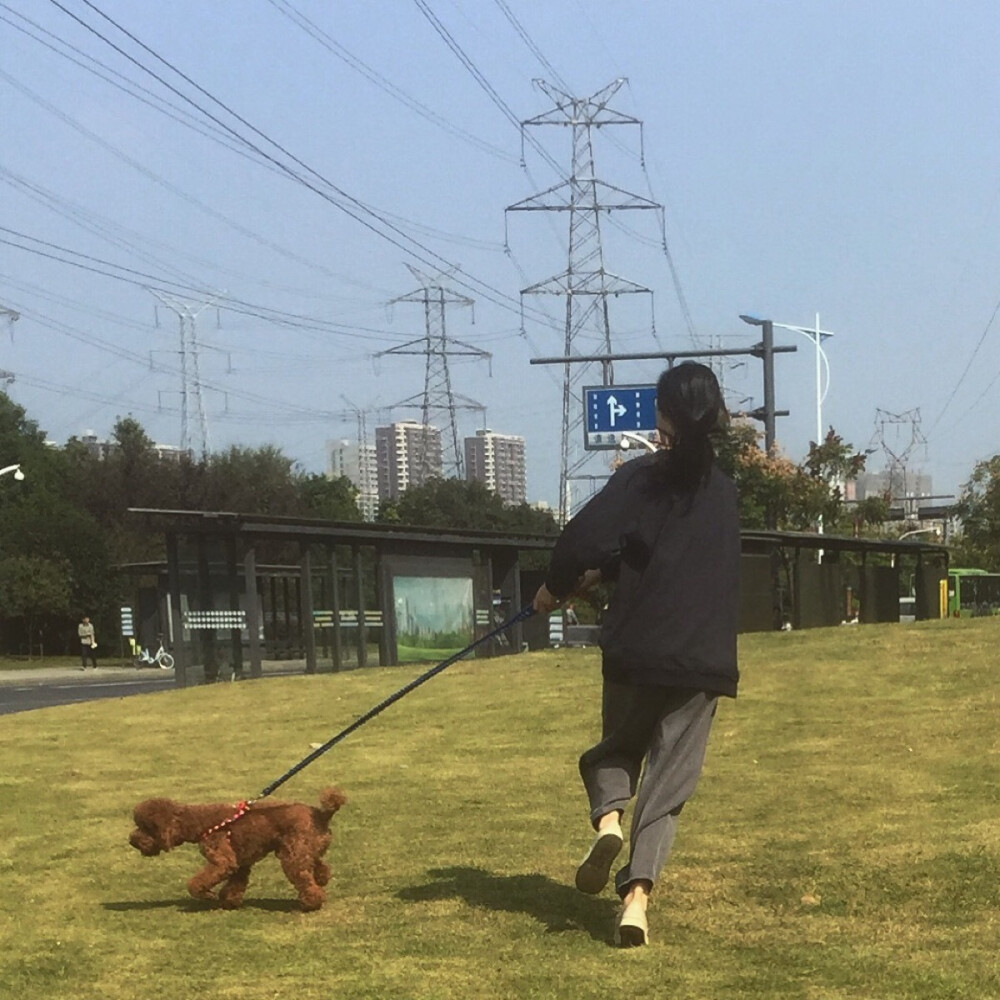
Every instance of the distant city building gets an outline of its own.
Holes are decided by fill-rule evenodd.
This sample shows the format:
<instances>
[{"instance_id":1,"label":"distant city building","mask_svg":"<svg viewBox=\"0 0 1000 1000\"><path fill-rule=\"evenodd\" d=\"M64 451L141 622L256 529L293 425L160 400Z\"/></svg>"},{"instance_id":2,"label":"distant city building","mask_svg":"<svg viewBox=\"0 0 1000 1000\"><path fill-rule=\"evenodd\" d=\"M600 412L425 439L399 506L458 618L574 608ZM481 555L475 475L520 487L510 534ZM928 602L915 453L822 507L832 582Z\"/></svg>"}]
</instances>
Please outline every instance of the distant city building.
<instances>
[{"instance_id":1,"label":"distant city building","mask_svg":"<svg viewBox=\"0 0 1000 1000\"><path fill-rule=\"evenodd\" d=\"M475 437L466 437L464 442L466 475L468 481L481 481L507 504L516 505L526 502L525 446L524 437L499 434L486 430L478 430Z\"/></svg>"},{"instance_id":2,"label":"distant city building","mask_svg":"<svg viewBox=\"0 0 1000 1000\"><path fill-rule=\"evenodd\" d=\"M328 474L331 479L345 477L350 480L357 490L357 505L364 520L373 521L378 514L379 500L376 445L347 440L328 442Z\"/></svg>"},{"instance_id":3,"label":"distant city building","mask_svg":"<svg viewBox=\"0 0 1000 1000\"><path fill-rule=\"evenodd\" d=\"M106 459L112 448L112 443L105 440L100 440L97 435L93 430L85 430L79 439L80 442L91 456L98 459Z\"/></svg>"},{"instance_id":4,"label":"distant city building","mask_svg":"<svg viewBox=\"0 0 1000 1000\"><path fill-rule=\"evenodd\" d=\"M102 460L106 459L110 454L118 450L119 446L116 441L101 440L93 430L86 430L78 439L92 457ZM177 446L153 443L152 448L157 458L166 461L179 461L184 452Z\"/></svg>"},{"instance_id":5,"label":"distant city building","mask_svg":"<svg viewBox=\"0 0 1000 1000\"><path fill-rule=\"evenodd\" d=\"M857 478L855 486L855 498L860 501L870 497L884 497L889 494L894 505L902 504L905 499L933 496L932 477L914 470L908 470L904 473L902 469L886 469L878 473L862 472Z\"/></svg>"},{"instance_id":6,"label":"distant city building","mask_svg":"<svg viewBox=\"0 0 1000 1000\"><path fill-rule=\"evenodd\" d=\"M441 477L443 468L441 434L439 428L414 422L399 422L376 428L375 436L378 494L381 502L397 499L408 487L420 485L432 477Z\"/></svg>"},{"instance_id":7,"label":"distant city building","mask_svg":"<svg viewBox=\"0 0 1000 1000\"><path fill-rule=\"evenodd\" d=\"M154 443L153 449L158 458L164 461L179 462L185 452L178 446Z\"/></svg>"},{"instance_id":8,"label":"distant city building","mask_svg":"<svg viewBox=\"0 0 1000 1000\"><path fill-rule=\"evenodd\" d=\"M911 519L917 518L922 507L928 506L923 500L931 500L934 496L933 492L932 477L916 471L898 467L894 469L886 469L878 473L861 473L856 481L855 498L860 501L870 497L881 497L889 499L890 509L902 510L905 517Z\"/></svg>"}]
</instances>

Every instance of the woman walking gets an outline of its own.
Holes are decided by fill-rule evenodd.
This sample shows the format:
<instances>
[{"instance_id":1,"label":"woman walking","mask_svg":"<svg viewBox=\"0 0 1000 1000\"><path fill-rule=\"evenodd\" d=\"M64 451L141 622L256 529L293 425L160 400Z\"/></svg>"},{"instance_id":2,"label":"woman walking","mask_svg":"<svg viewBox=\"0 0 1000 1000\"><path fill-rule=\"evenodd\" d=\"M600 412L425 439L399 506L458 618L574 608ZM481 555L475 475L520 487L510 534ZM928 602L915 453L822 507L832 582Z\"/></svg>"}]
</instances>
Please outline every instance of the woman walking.
<instances>
[{"instance_id":1,"label":"woman walking","mask_svg":"<svg viewBox=\"0 0 1000 1000\"><path fill-rule=\"evenodd\" d=\"M78 626L78 634L81 645L81 669L86 670L88 657L94 669L97 669L96 651L97 645L94 627L88 616L84 615Z\"/></svg>"},{"instance_id":2,"label":"woman walking","mask_svg":"<svg viewBox=\"0 0 1000 1000\"><path fill-rule=\"evenodd\" d=\"M556 545L545 582L534 598L535 611L548 614L572 593L606 580L618 583L604 617L601 636L603 684L601 741L583 753L579 764L596 836L575 877L578 890L596 895L605 887L624 840L620 821L633 796L629 859L614 878L623 905L616 920L615 941L624 947L648 943L647 899L669 855L681 810L698 783L718 696L736 696L738 679L736 648L740 544L735 485L715 466L712 436L728 419L717 380L708 367L688 362L664 372L657 384L658 452L626 463L565 528Z\"/></svg>"}]
</instances>

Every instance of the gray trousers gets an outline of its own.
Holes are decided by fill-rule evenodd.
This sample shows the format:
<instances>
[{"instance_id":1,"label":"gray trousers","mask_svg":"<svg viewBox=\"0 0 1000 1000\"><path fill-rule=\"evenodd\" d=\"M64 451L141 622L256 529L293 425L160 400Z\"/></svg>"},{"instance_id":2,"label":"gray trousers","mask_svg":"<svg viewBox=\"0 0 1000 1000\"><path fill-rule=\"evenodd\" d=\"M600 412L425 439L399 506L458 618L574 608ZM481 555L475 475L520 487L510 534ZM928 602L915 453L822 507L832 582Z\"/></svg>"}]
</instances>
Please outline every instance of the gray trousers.
<instances>
[{"instance_id":1,"label":"gray trousers","mask_svg":"<svg viewBox=\"0 0 1000 1000\"><path fill-rule=\"evenodd\" d=\"M674 840L678 815L695 789L703 766L711 723L715 713L717 696L700 691L644 685L630 685L604 680L602 703L602 740L580 757L580 772L589 798L592 823L615 809L624 812L631 798L637 797L631 823L629 861L615 876L616 891L624 898L632 881L646 880L654 884L666 862Z\"/></svg>"}]
</instances>

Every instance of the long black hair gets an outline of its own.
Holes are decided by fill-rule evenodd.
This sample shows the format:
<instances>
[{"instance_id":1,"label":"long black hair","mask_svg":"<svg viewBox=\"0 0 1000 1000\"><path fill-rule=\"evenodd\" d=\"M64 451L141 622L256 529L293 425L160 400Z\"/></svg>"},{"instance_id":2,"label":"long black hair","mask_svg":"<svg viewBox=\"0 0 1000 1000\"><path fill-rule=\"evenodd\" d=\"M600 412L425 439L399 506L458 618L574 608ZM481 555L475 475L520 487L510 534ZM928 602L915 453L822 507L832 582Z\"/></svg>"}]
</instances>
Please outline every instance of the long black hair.
<instances>
[{"instance_id":1,"label":"long black hair","mask_svg":"<svg viewBox=\"0 0 1000 1000\"><path fill-rule=\"evenodd\" d=\"M686 362L663 371L657 383L657 410L673 424L674 436L662 459L662 467L669 484L686 492L692 491L709 478L715 456L712 436L725 427L728 417L719 383L711 369L697 362Z\"/></svg>"}]
</instances>

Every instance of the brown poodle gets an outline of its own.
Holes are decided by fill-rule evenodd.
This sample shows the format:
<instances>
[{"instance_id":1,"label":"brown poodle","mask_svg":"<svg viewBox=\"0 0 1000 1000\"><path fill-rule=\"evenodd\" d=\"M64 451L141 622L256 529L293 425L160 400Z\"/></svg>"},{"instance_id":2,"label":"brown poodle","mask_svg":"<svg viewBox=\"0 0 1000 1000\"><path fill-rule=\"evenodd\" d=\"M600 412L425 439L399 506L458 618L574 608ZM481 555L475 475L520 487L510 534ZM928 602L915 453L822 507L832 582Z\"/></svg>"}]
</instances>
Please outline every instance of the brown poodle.
<instances>
[{"instance_id":1,"label":"brown poodle","mask_svg":"<svg viewBox=\"0 0 1000 1000\"><path fill-rule=\"evenodd\" d=\"M242 902L252 866L266 855L275 853L287 878L296 887L300 904L306 910L320 909L326 897L323 888L329 880L330 868L321 860L330 843L329 823L334 813L347 801L343 793L333 786L322 790L319 808L300 803L267 801L252 804L248 809L230 804L189 805L162 798L147 799L134 809L135 828L129 838L130 844L146 856L154 856L184 843L198 843L207 864L188 881L188 890L194 898L215 899L214 887L224 883L217 896L224 908L238 908Z\"/></svg>"}]
</instances>

